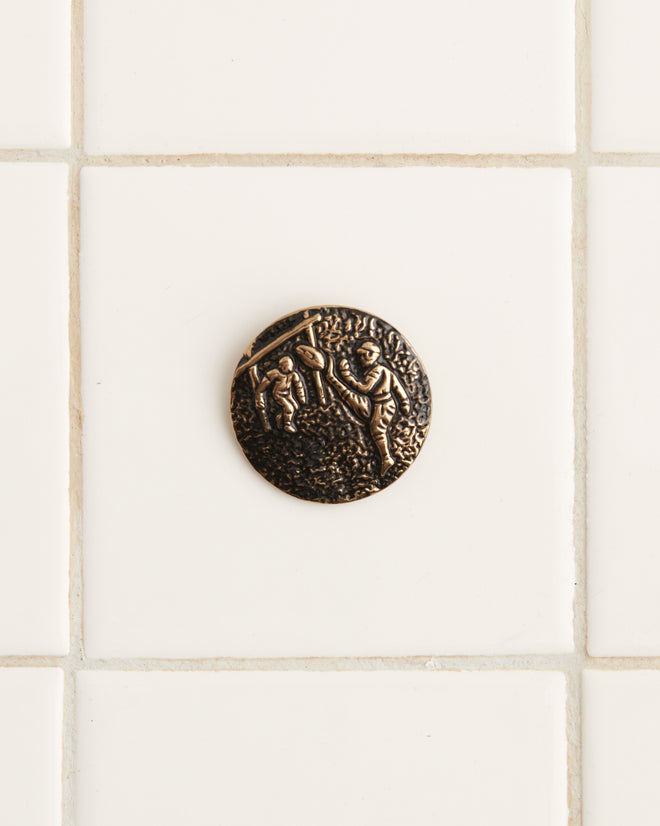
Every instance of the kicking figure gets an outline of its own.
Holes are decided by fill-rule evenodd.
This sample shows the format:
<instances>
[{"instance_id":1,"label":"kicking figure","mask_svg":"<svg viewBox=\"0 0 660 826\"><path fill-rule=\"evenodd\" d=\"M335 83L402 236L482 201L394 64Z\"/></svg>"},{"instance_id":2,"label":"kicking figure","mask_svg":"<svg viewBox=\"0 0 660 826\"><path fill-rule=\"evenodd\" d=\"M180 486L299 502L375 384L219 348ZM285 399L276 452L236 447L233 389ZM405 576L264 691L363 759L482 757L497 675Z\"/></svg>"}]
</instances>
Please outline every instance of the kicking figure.
<instances>
[{"instance_id":1,"label":"kicking figure","mask_svg":"<svg viewBox=\"0 0 660 826\"><path fill-rule=\"evenodd\" d=\"M285 356L278 361L278 367L268 371L255 390L255 405L260 414L265 415L266 404L265 391L272 386L272 394L274 401L283 409L276 416L277 427L283 427L286 432L293 433L297 431L294 422L294 416L300 404L306 404L306 392L300 375L294 368L293 358Z\"/></svg>"},{"instance_id":2,"label":"kicking figure","mask_svg":"<svg viewBox=\"0 0 660 826\"><path fill-rule=\"evenodd\" d=\"M342 381L335 375L333 361L328 358L327 377L328 382L353 413L364 420L368 419L370 432L381 459L381 475L385 475L395 462L390 450L389 439L389 428L397 409L394 395L398 397L401 410L407 416L410 412L410 402L404 387L392 369L380 362L381 348L377 342L367 339L360 344L356 351L361 364L365 370L364 381L359 381L352 373L347 359L340 360L339 370Z\"/></svg>"}]
</instances>

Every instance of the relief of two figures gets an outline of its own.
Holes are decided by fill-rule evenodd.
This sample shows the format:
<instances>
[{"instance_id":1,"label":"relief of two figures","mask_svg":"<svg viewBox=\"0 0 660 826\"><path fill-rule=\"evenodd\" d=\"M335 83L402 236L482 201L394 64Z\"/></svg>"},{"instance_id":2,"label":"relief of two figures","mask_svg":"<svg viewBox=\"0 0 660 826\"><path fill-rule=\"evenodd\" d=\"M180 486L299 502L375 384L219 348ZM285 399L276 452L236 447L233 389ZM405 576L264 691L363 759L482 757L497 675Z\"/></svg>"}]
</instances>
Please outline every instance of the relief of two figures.
<instances>
[{"instance_id":1,"label":"relief of two figures","mask_svg":"<svg viewBox=\"0 0 660 826\"><path fill-rule=\"evenodd\" d=\"M375 340L365 339L358 344L356 354L363 371L362 381L354 375L347 359L341 359L337 376L332 356L325 357L324 353L309 345L302 345L295 349L303 363L314 370L319 384L320 370L325 367L325 380L361 424L367 426L381 461L380 473L383 477L396 462L390 451L389 430L398 408L403 415L410 415L410 401L402 383L391 367L384 362L380 345ZM278 363L278 367L269 370L255 388L255 405L265 429L269 429L266 411L266 392L270 389L273 400L280 409L276 416L277 426L288 433L296 433L295 414L301 404L306 404L305 387L300 374L296 369L292 356L283 356Z\"/></svg>"}]
</instances>

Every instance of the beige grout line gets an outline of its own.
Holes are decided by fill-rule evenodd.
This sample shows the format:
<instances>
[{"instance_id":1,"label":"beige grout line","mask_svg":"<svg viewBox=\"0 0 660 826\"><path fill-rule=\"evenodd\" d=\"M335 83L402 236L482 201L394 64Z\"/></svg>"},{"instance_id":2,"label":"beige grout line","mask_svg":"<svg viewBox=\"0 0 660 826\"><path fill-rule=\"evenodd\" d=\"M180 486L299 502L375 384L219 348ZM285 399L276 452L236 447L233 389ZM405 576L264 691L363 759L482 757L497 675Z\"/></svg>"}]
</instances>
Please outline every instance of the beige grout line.
<instances>
[{"instance_id":1,"label":"beige grout line","mask_svg":"<svg viewBox=\"0 0 660 826\"><path fill-rule=\"evenodd\" d=\"M83 657L82 632L82 415L80 373L79 268L80 166L74 161L69 164L69 247L70 281L69 341L70 349L70 381L69 410L70 420L69 479L70 540L69 575L69 653L64 662L63 761L62 765L63 781L63 826L73 826L73 779L75 775L75 676Z\"/></svg>"},{"instance_id":2,"label":"beige grout line","mask_svg":"<svg viewBox=\"0 0 660 826\"><path fill-rule=\"evenodd\" d=\"M425 166L490 167L535 168L540 167L570 168L575 162L574 154L486 154L466 155L437 153L433 154L402 153L398 154L305 154L301 153L281 154L257 153L149 154L86 154L67 149L60 150L46 149L30 150L10 149L0 150L0 162L68 162L72 156L79 158L83 166L106 167L162 167L166 166L189 167L314 167L400 167Z\"/></svg>"},{"instance_id":3,"label":"beige grout line","mask_svg":"<svg viewBox=\"0 0 660 826\"><path fill-rule=\"evenodd\" d=\"M148 168L169 167L305 167L387 168L410 167L519 168L561 168L576 169L583 166L587 157L589 166L660 167L660 153L627 153L623 152L558 154L522 154L490 153L467 155L441 153L419 154L269 154L248 153L240 154L218 153L196 154L86 154L80 149L44 149L0 149L0 163L64 163L79 162L80 166L103 167L143 167Z\"/></svg>"},{"instance_id":4,"label":"beige grout line","mask_svg":"<svg viewBox=\"0 0 660 826\"><path fill-rule=\"evenodd\" d=\"M31 668L65 668L67 663L67 656L47 655L6 655L0 656L0 668L14 668L18 667Z\"/></svg>"},{"instance_id":5,"label":"beige grout line","mask_svg":"<svg viewBox=\"0 0 660 826\"><path fill-rule=\"evenodd\" d=\"M574 569L574 618L573 623L575 652L573 666L567 673L568 804L569 808L569 826L583 826L583 790L582 739L583 703L582 678L587 656L587 585L586 580L587 506L587 315L586 307L587 287L587 166L596 160L591 155L591 60L590 33L590 0L575 0L575 83L576 165L572 171L572 202L573 218L572 243L574 354Z\"/></svg>"},{"instance_id":6,"label":"beige grout line","mask_svg":"<svg viewBox=\"0 0 660 826\"><path fill-rule=\"evenodd\" d=\"M75 671L101 670L114 671L208 671L263 670L324 671L329 670L352 671L387 670L425 670L441 671L466 670L483 671L506 670L549 670L569 673L576 672L576 656L573 652L564 654L432 655L389 657L372 656L243 658L237 657L162 658L156 657L122 657L98 658L90 657L76 658ZM588 656L582 660L582 667L591 670L613 670L622 671L645 670L660 670L660 656L612 656L594 657ZM0 655L0 668L68 668L70 663L69 656L29 655Z\"/></svg>"},{"instance_id":7,"label":"beige grout line","mask_svg":"<svg viewBox=\"0 0 660 826\"><path fill-rule=\"evenodd\" d=\"M84 155L84 164L92 166L131 166L150 167L173 166L212 167L216 166L231 167L350 167L404 167L427 166L490 167L510 166L526 168L531 167L564 167L572 165L574 156L570 154L484 154L466 155L437 153L429 154L400 153L392 154L357 153L353 154L316 154L292 153L288 154L230 153L209 153L205 154L118 154Z\"/></svg>"},{"instance_id":8,"label":"beige grout line","mask_svg":"<svg viewBox=\"0 0 660 826\"><path fill-rule=\"evenodd\" d=\"M201 658L181 659L139 658L87 659L81 667L85 670L129 670L224 671L247 670L340 671L380 671L384 670L431 671L448 671L543 670L564 671L572 655L530 655L481 656L477 655L445 656L374 657L310 657L248 658Z\"/></svg>"},{"instance_id":9,"label":"beige grout line","mask_svg":"<svg viewBox=\"0 0 660 826\"><path fill-rule=\"evenodd\" d=\"M590 656L585 659L584 664L585 669L594 670L612 670L621 671L644 670L660 670L660 656L649 656L597 657Z\"/></svg>"},{"instance_id":10,"label":"beige grout line","mask_svg":"<svg viewBox=\"0 0 660 826\"><path fill-rule=\"evenodd\" d=\"M74 784L76 773L76 674L84 658L82 604L82 420L81 371L80 284L79 258L80 246L80 176L83 141L83 0L71 0L71 148L62 157L69 165L69 328L70 374L69 411L70 422L69 477L70 542L69 575L69 652L63 663L64 679L62 778L62 826L75 826Z\"/></svg>"},{"instance_id":11,"label":"beige grout line","mask_svg":"<svg viewBox=\"0 0 660 826\"><path fill-rule=\"evenodd\" d=\"M573 291L574 313L574 531L574 578L573 623L575 652L572 667L567 676L567 723L569 754L569 790L570 826L582 826L582 673L585 663L587 638L586 565L586 446L587 442L586 417L586 286L586 168L573 172Z\"/></svg>"}]
</instances>

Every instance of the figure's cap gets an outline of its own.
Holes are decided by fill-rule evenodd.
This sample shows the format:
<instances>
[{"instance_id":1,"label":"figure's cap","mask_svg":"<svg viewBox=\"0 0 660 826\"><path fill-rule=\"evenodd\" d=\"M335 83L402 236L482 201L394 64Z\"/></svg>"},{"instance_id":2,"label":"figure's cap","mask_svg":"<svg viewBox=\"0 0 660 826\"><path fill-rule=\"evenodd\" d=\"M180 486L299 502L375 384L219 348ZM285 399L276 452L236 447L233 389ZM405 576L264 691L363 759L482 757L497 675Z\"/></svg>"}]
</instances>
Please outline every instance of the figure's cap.
<instances>
[{"instance_id":1,"label":"figure's cap","mask_svg":"<svg viewBox=\"0 0 660 826\"><path fill-rule=\"evenodd\" d=\"M380 354L381 350L380 346L374 341L370 340L366 340L360 344L357 350L358 353L363 352L370 352Z\"/></svg>"}]
</instances>

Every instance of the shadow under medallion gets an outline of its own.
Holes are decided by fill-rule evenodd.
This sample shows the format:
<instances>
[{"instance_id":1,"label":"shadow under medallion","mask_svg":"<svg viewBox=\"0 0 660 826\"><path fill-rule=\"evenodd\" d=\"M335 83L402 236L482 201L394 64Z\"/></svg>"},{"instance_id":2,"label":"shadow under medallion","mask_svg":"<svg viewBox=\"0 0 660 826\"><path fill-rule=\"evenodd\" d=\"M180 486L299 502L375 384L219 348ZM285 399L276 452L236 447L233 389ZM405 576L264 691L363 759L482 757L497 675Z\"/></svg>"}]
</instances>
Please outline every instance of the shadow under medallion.
<instances>
[{"instance_id":1,"label":"shadow under medallion","mask_svg":"<svg viewBox=\"0 0 660 826\"><path fill-rule=\"evenodd\" d=\"M302 499L325 503L342 503L364 498L390 485L412 464L423 444L430 426L431 394L428 378L416 353L397 330L379 318L356 309L341 307L321 307L302 310L276 321L252 342L237 366L232 384L231 413L236 437L250 463L267 480L285 492Z\"/></svg>"}]
</instances>

